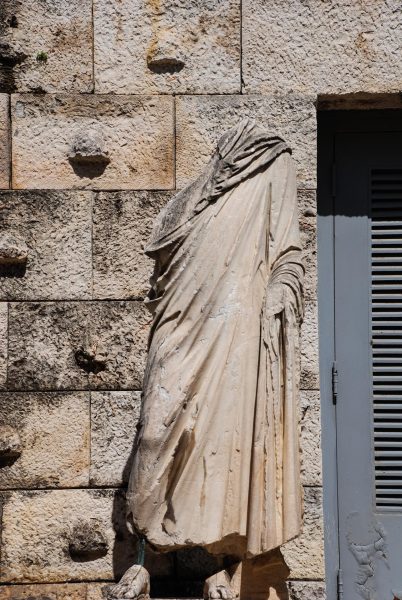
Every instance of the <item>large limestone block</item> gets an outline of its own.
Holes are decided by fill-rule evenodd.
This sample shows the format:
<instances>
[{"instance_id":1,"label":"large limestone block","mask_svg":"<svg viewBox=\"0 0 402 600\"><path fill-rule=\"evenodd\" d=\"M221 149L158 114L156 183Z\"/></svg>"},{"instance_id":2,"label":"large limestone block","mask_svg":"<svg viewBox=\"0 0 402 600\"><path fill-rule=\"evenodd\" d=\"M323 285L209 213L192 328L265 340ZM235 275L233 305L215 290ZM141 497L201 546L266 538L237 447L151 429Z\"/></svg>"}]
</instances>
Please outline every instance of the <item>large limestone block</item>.
<instances>
[{"instance_id":1,"label":"large limestone block","mask_svg":"<svg viewBox=\"0 0 402 600\"><path fill-rule=\"evenodd\" d=\"M87 587L87 591L86 600L105 600L107 597L107 593L110 588L115 584L113 583L90 583Z\"/></svg>"},{"instance_id":2,"label":"large limestone block","mask_svg":"<svg viewBox=\"0 0 402 600\"><path fill-rule=\"evenodd\" d=\"M381 91L398 92L402 84L400 38L400 30L402 26L402 15L398 1L379 2L375 0L368 0L364 2L351 2L347 0L336 2L324 2L320 0L289 0L285 2L278 0L244 0L243 5L243 76L246 93L281 93L298 92L311 94L328 93L377 92Z\"/></svg>"},{"instance_id":3,"label":"large limestone block","mask_svg":"<svg viewBox=\"0 0 402 600\"><path fill-rule=\"evenodd\" d=\"M172 195L167 192L124 191L126 192L101 192L96 194L94 202L93 233L93 266L94 270L93 281L93 293L95 298L102 298L122 299L126 298L135 299L143 298L150 287L149 281L153 268L153 261L144 255L144 247L150 235L155 217Z\"/></svg>"},{"instance_id":4,"label":"large limestone block","mask_svg":"<svg viewBox=\"0 0 402 600\"><path fill-rule=\"evenodd\" d=\"M288 581L287 585L289 593L289 600L326 600L326 587L324 581Z\"/></svg>"},{"instance_id":5,"label":"large limestone block","mask_svg":"<svg viewBox=\"0 0 402 600\"><path fill-rule=\"evenodd\" d=\"M13 164L13 188L27 188L55 189L66 188L122 189L169 189L173 187L173 99L168 96L150 97L138 96L62 95L43 96L15 94L12 100Z\"/></svg>"},{"instance_id":6,"label":"large limestone block","mask_svg":"<svg viewBox=\"0 0 402 600\"><path fill-rule=\"evenodd\" d=\"M8 346L8 305L4 302L0 302L0 389L5 385L7 377L7 368Z\"/></svg>"},{"instance_id":7,"label":"large limestone block","mask_svg":"<svg viewBox=\"0 0 402 600\"><path fill-rule=\"evenodd\" d=\"M325 575L324 562L324 536L322 518L322 489L317 487L304 487L304 515L301 535L293 540L280 547L286 563L290 570L289 579L323 579Z\"/></svg>"},{"instance_id":8,"label":"large limestone block","mask_svg":"<svg viewBox=\"0 0 402 600\"><path fill-rule=\"evenodd\" d=\"M136 427L140 416L141 398L140 392L91 392L91 457L90 480L91 485L106 486L118 486L128 481L133 455L133 446L136 434Z\"/></svg>"},{"instance_id":9,"label":"large limestone block","mask_svg":"<svg viewBox=\"0 0 402 600\"><path fill-rule=\"evenodd\" d=\"M97 93L206 93L240 93L240 2L235 0L127 0L112 3L108 0L94 0L94 32L95 88Z\"/></svg>"},{"instance_id":10,"label":"large limestone block","mask_svg":"<svg viewBox=\"0 0 402 600\"><path fill-rule=\"evenodd\" d=\"M9 97L5 94L0 94L0 189L8 189L10 186L10 165L11 161L10 142L10 130L9 107ZM0 71L1 69L1 62L0 60ZM1 52L1 45L0 47L0 54ZM0 18L0 24L1 22L1 16Z\"/></svg>"},{"instance_id":11,"label":"large limestone block","mask_svg":"<svg viewBox=\"0 0 402 600\"><path fill-rule=\"evenodd\" d=\"M140 389L145 364L146 344L150 315L144 306L137 302L110 302L11 303L9 313L9 358L8 385L10 389Z\"/></svg>"},{"instance_id":12,"label":"large limestone block","mask_svg":"<svg viewBox=\"0 0 402 600\"><path fill-rule=\"evenodd\" d=\"M110 583L90 583L87 587L87 593L86 600L107 600L107 595L114 585ZM194 596L184 598L182 596L174 598L169 594L169 600L193 600ZM165 582L161 582L158 587L160 586L163 591L162 593L164 594L163 598L166 598L166 587ZM161 600L163 599L152 595L152 600ZM155 586L151 584L151 593ZM36 600L36 598L32 599ZM305 600L304 598L301 600Z\"/></svg>"},{"instance_id":13,"label":"large limestone block","mask_svg":"<svg viewBox=\"0 0 402 600\"><path fill-rule=\"evenodd\" d=\"M322 485L321 466L322 461L321 452L320 396L318 392L312 391L301 391L300 396L300 415L301 437L301 468L302 484L310 486L318 486Z\"/></svg>"},{"instance_id":14,"label":"large limestone block","mask_svg":"<svg viewBox=\"0 0 402 600\"><path fill-rule=\"evenodd\" d=\"M91 0L58 0L50 2L43 0L32 2L21 0L2 0L0 8L0 35L2 42L0 49L0 88L8 92L22 91L45 92L69 91L74 92L92 92L92 27Z\"/></svg>"},{"instance_id":15,"label":"large limestone block","mask_svg":"<svg viewBox=\"0 0 402 600\"><path fill-rule=\"evenodd\" d=\"M0 587L0 597L4 600L88 600L87 584L79 583L63 583L61 584L31 584L7 585Z\"/></svg>"},{"instance_id":16,"label":"large limestone block","mask_svg":"<svg viewBox=\"0 0 402 600\"><path fill-rule=\"evenodd\" d=\"M301 355L301 381L300 383L301 389L319 389L319 366L318 343L318 326L317 303L312 301L305 302L304 320L301 329L301 343L300 347Z\"/></svg>"},{"instance_id":17,"label":"large limestone block","mask_svg":"<svg viewBox=\"0 0 402 600\"><path fill-rule=\"evenodd\" d=\"M106 600L108 591L113 587L113 583L58 583L54 584L25 584L3 585L0 589L1 599L4 600ZM180 600L193 600L190 598L180 598ZM302 596L299 600L306 600Z\"/></svg>"},{"instance_id":18,"label":"large limestone block","mask_svg":"<svg viewBox=\"0 0 402 600\"><path fill-rule=\"evenodd\" d=\"M125 498L122 492L110 489L94 490L67 490L14 491L5 496L2 523L1 582L30 583L40 582L85 581L110 580L120 576L136 560L136 542L127 529L125 519Z\"/></svg>"},{"instance_id":19,"label":"large limestone block","mask_svg":"<svg viewBox=\"0 0 402 600\"><path fill-rule=\"evenodd\" d=\"M12 192L0 192L0 299L20 300L79 299L89 299L91 295L92 274L91 269L91 192L43 191L32 191Z\"/></svg>"},{"instance_id":20,"label":"large limestone block","mask_svg":"<svg viewBox=\"0 0 402 600\"><path fill-rule=\"evenodd\" d=\"M86 600L106 600L108 591L109 591L115 583L90 583L87 587L87 593Z\"/></svg>"},{"instance_id":21,"label":"large limestone block","mask_svg":"<svg viewBox=\"0 0 402 600\"><path fill-rule=\"evenodd\" d=\"M87 485L89 480L90 414L89 393L0 393L0 488L75 487ZM19 443L19 448L10 449L10 439L12 435Z\"/></svg>"},{"instance_id":22,"label":"large limestone block","mask_svg":"<svg viewBox=\"0 0 402 600\"><path fill-rule=\"evenodd\" d=\"M178 98L176 112L177 148L177 186L182 187L194 179L209 160L220 136L246 116L253 118L262 126L274 135L281 135L292 147L298 173L299 186L306 187L315 187L316 157L316 111L313 97L304 97L290 94L286 96L190 96Z\"/></svg>"},{"instance_id":23,"label":"large limestone block","mask_svg":"<svg viewBox=\"0 0 402 600\"><path fill-rule=\"evenodd\" d=\"M298 191L298 200L300 220L299 220L303 253L303 262L306 270L305 274L304 289L304 296L306 300L316 300L317 296L317 238L316 215L317 211L316 204L316 194L315 190L302 190Z\"/></svg>"}]
</instances>

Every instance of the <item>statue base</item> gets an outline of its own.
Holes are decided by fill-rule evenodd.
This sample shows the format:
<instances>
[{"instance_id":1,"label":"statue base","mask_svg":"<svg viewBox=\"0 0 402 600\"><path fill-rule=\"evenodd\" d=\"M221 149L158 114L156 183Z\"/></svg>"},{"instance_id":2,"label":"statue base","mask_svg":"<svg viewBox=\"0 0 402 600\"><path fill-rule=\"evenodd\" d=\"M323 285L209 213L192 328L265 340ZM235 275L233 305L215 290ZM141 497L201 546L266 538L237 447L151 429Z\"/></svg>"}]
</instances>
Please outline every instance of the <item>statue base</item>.
<instances>
[{"instance_id":1,"label":"statue base","mask_svg":"<svg viewBox=\"0 0 402 600\"><path fill-rule=\"evenodd\" d=\"M288 592L286 581L289 574L289 570L279 549L269 553L237 563L227 570L223 570L209 577L205 582L203 596L204 600L288 600ZM119 583L108 588L107 593L107 600L150 600L150 580L148 572L145 568L139 565L133 565L123 576Z\"/></svg>"}]
</instances>

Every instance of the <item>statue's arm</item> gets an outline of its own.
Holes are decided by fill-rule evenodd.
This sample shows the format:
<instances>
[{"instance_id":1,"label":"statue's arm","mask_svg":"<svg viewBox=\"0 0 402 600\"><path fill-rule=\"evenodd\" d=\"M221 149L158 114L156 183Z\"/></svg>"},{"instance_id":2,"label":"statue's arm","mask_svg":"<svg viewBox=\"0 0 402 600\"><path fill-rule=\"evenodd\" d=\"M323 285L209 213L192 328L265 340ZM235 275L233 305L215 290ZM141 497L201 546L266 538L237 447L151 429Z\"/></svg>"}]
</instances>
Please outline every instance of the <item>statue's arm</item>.
<instances>
[{"instance_id":1,"label":"statue's arm","mask_svg":"<svg viewBox=\"0 0 402 600\"><path fill-rule=\"evenodd\" d=\"M300 318L302 317L302 307L304 268L302 258L298 217L296 177L295 168L291 156L286 153L277 158L272 175L272 194L269 238L273 241L270 247L271 258L270 263L270 271L267 282L265 311L267 316L272 316L278 314L284 310L286 304L292 304Z\"/></svg>"},{"instance_id":2,"label":"statue's arm","mask_svg":"<svg viewBox=\"0 0 402 600\"><path fill-rule=\"evenodd\" d=\"M292 253L292 262L282 265L272 273L268 281L266 295L266 316L272 316L278 314L284 310L286 304L292 304L297 310L298 316L302 318L302 305L304 269L302 263L298 261L294 253ZM298 252L300 258L301 252Z\"/></svg>"}]
</instances>

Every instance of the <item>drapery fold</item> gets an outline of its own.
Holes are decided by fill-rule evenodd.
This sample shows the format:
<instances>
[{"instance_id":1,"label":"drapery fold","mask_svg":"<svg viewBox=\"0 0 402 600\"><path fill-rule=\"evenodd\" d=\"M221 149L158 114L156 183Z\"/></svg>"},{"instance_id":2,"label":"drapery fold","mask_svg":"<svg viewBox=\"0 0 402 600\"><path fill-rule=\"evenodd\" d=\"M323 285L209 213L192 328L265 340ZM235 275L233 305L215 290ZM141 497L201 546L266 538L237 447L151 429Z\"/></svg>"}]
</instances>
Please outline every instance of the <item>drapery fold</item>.
<instances>
[{"instance_id":1,"label":"drapery fold","mask_svg":"<svg viewBox=\"0 0 402 600\"><path fill-rule=\"evenodd\" d=\"M137 446L129 484L128 500L135 527L156 547L167 550L189 545L202 545L216 553L253 556L275 548L299 533L302 513L298 437L299 328L303 313L302 284L303 276L297 214L295 172L288 145L278 137L269 136L248 119L222 137L214 156L198 179L174 197L160 214L146 252L155 259L155 270L147 303L153 315Z\"/></svg>"}]
</instances>

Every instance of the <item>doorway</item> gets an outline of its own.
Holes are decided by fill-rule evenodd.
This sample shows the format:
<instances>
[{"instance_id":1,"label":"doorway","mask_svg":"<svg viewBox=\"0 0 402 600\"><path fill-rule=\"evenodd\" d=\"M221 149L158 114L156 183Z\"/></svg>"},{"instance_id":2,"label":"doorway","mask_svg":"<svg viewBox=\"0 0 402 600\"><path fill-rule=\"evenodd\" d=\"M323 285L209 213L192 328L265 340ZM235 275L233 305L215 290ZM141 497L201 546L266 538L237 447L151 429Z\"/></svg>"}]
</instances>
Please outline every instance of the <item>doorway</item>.
<instances>
[{"instance_id":1,"label":"doorway","mask_svg":"<svg viewBox=\"0 0 402 600\"><path fill-rule=\"evenodd\" d=\"M399 110L323 111L318 113L318 283L322 415L326 570L328 600L362 600L402 600L402 118Z\"/></svg>"}]
</instances>

